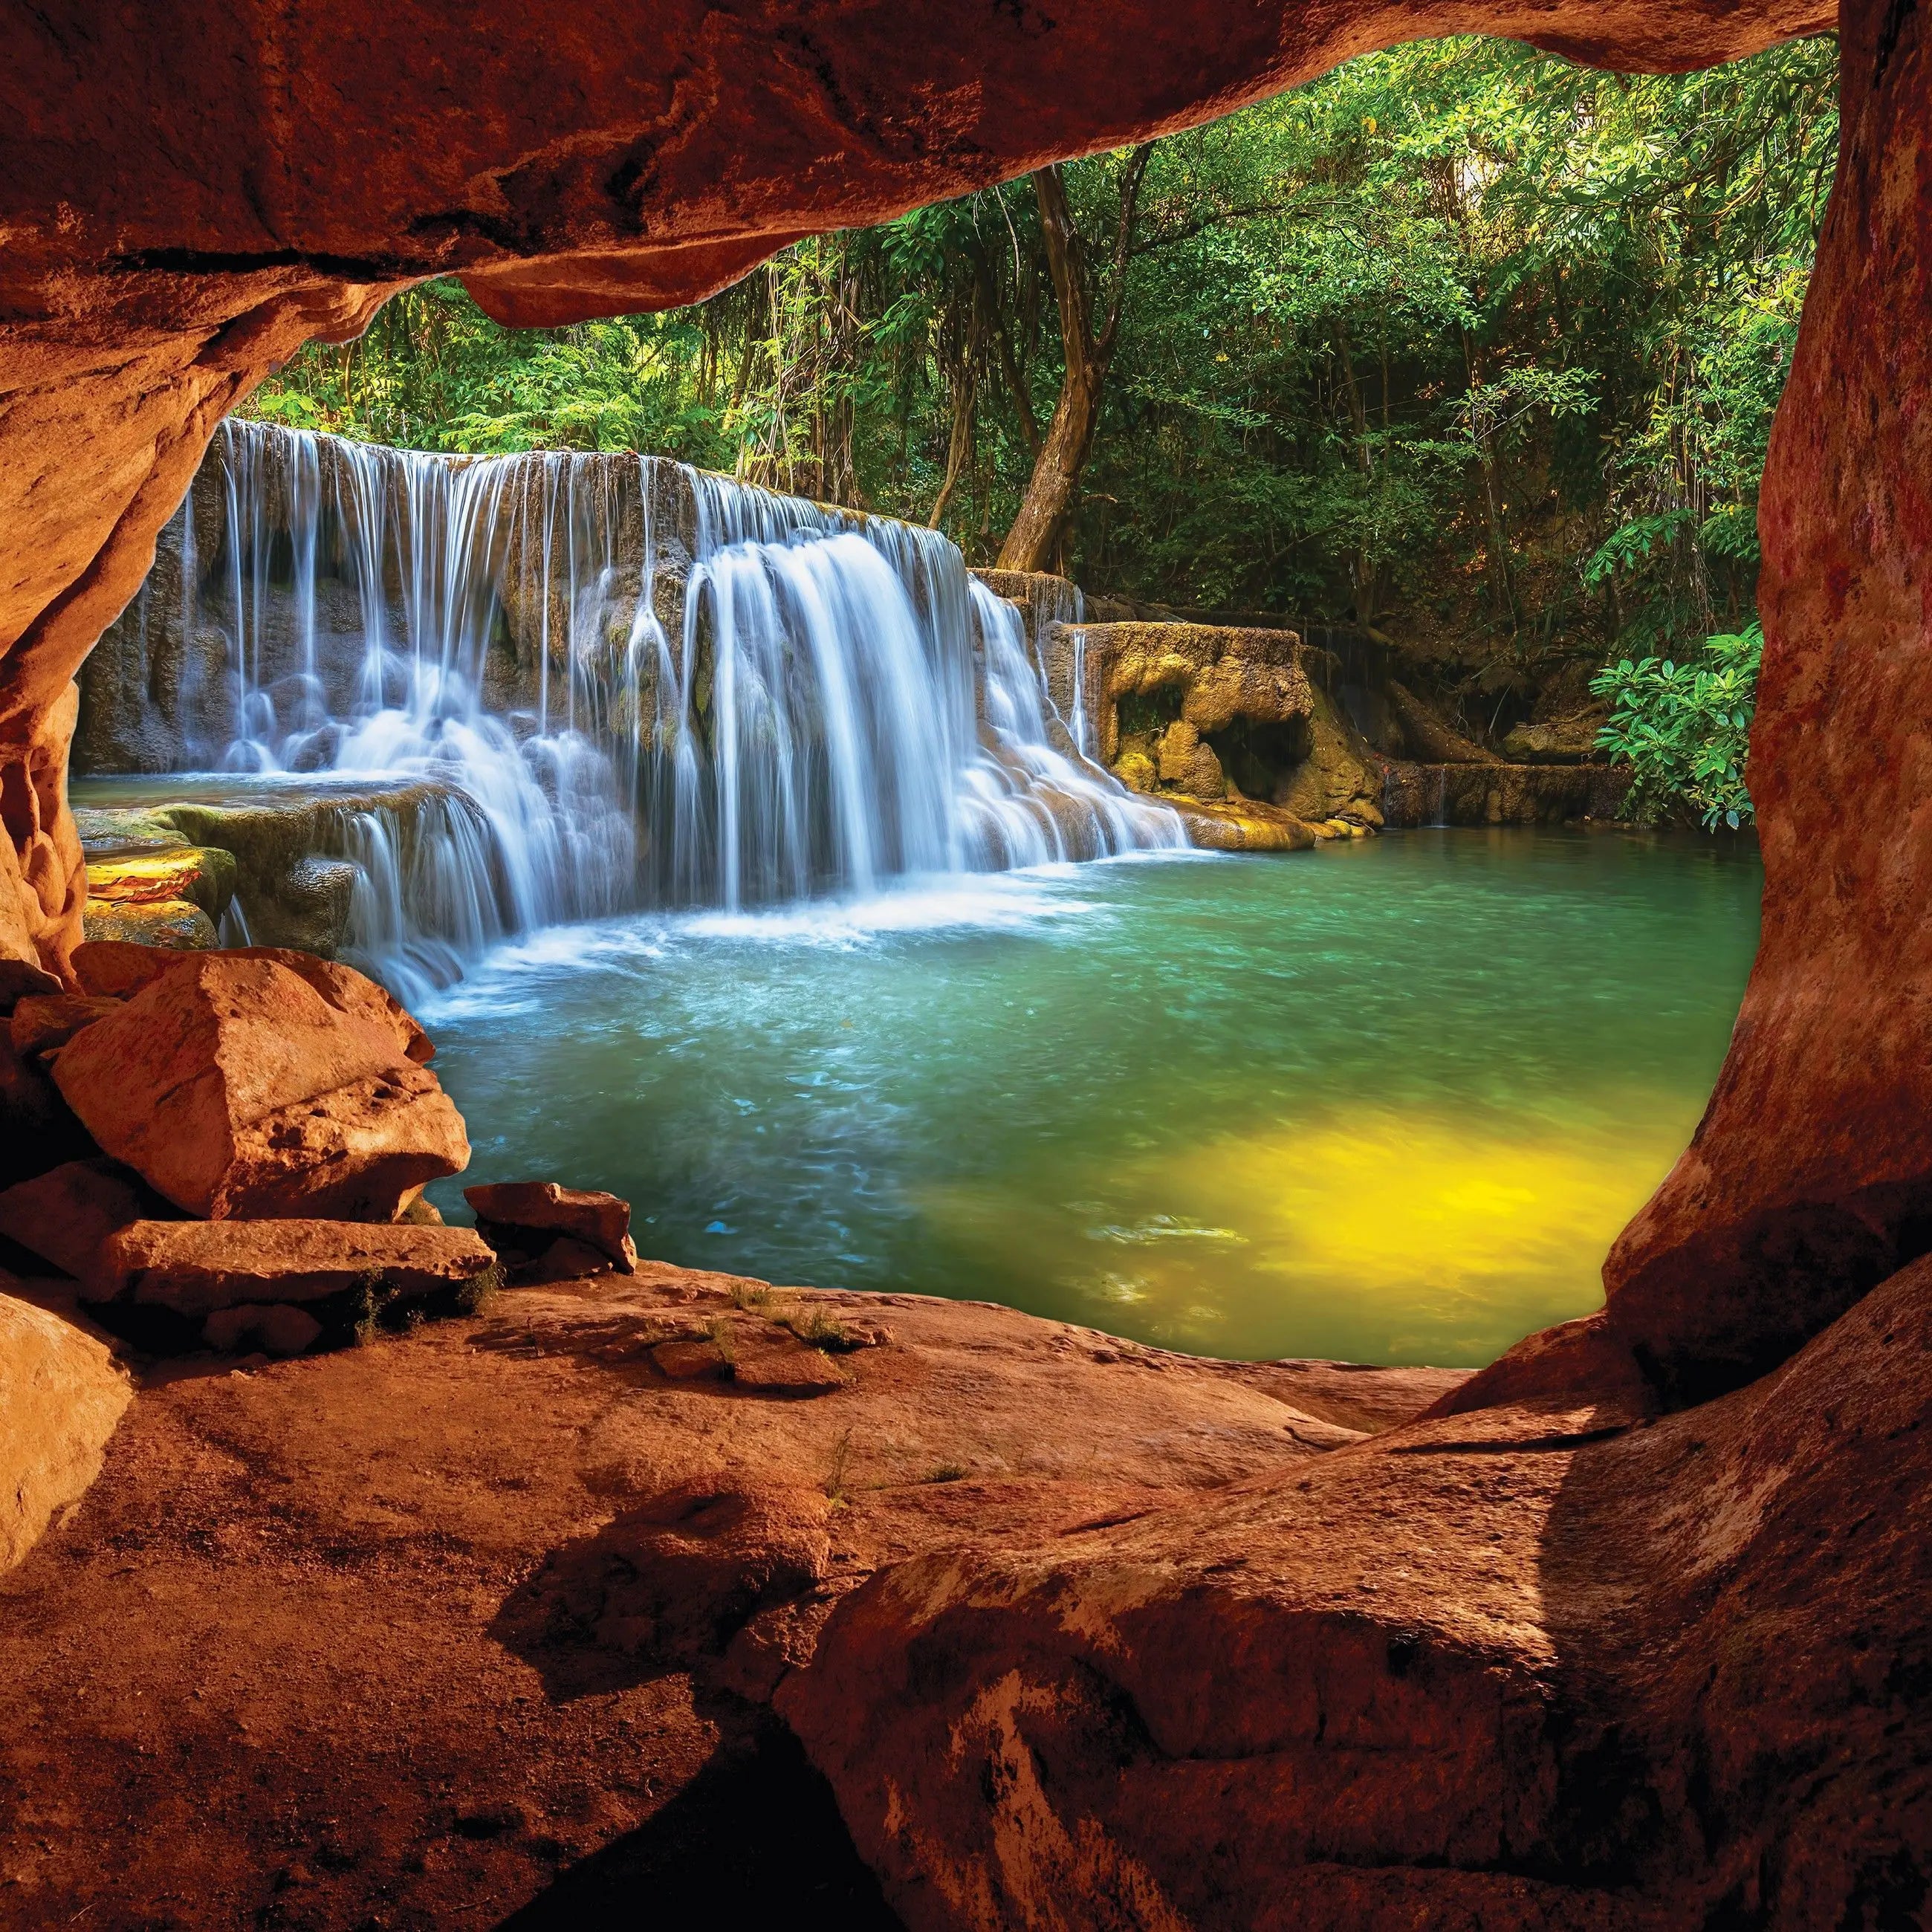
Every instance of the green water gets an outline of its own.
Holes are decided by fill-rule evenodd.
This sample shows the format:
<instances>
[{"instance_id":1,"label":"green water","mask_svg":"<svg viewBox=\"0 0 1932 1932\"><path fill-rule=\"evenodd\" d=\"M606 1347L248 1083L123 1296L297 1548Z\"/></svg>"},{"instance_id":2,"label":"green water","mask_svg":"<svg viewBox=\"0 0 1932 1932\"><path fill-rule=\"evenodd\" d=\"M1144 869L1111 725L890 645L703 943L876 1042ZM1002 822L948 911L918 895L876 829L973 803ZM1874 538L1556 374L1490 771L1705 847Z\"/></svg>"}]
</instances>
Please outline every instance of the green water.
<instances>
[{"instance_id":1,"label":"green water","mask_svg":"<svg viewBox=\"0 0 1932 1932\"><path fill-rule=\"evenodd\" d=\"M1718 1067L1756 941L1760 873L1754 854L1711 843L1609 835L1451 832L1406 834L1284 858L1147 860L938 884L868 904L742 918L634 919L551 932L502 953L430 1011L442 1076L470 1123L473 1178L554 1178L626 1196L644 1253L775 1280L988 1298L1198 1353L1480 1364L1530 1329L1597 1306L1602 1253L1684 1145Z\"/></svg>"}]
</instances>

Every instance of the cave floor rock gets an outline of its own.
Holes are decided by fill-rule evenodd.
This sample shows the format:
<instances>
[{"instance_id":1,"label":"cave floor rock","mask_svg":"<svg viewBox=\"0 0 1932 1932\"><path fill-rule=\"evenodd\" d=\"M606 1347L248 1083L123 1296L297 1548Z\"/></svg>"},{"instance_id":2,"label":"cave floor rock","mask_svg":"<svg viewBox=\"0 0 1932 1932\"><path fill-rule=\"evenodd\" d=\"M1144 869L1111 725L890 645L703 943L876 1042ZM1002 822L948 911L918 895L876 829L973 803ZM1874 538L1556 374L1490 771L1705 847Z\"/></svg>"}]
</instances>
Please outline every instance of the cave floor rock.
<instances>
[{"instance_id":1,"label":"cave floor rock","mask_svg":"<svg viewBox=\"0 0 1932 1932\"><path fill-rule=\"evenodd\" d=\"M1615 1383L1416 1419L1310 1462L1069 1536L934 1552L879 1573L839 1604L776 1706L832 1784L858 1847L916 1932L1046 1927L1559 1932L1828 1928L1859 1932L1922 1925L1932 1877L1932 1260L1896 1275L1772 1375L1702 1406L1660 1417Z\"/></svg>"},{"instance_id":2,"label":"cave floor rock","mask_svg":"<svg viewBox=\"0 0 1932 1932\"><path fill-rule=\"evenodd\" d=\"M1254 1478L1290 1476L1456 1387L1459 1372L1201 1363L982 1304L784 1291L644 1263L638 1275L505 1293L480 1316L316 1358L151 1366L84 1502L0 1583L0 1923L122 1926L489 1926L634 1922L640 1897L724 1912L819 1903L852 1927L896 1923L846 1837L828 1789L763 1706L842 1598L880 1568L940 1546L992 1550L1125 1522ZM805 1378L772 1370L804 1354L838 1372Z\"/></svg>"}]
</instances>

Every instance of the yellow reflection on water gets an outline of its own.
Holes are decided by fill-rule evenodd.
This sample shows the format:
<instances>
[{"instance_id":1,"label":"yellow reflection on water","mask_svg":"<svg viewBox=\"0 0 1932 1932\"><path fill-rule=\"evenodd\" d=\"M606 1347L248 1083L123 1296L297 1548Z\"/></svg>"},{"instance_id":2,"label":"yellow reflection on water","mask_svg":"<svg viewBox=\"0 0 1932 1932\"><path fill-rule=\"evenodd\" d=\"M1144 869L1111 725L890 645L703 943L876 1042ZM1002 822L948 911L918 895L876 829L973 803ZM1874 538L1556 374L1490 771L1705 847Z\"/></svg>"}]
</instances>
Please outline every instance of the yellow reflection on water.
<instances>
[{"instance_id":1,"label":"yellow reflection on water","mask_svg":"<svg viewBox=\"0 0 1932 1932\"><path fill-rule=\"evenodd\" d=\"M1600 1264L1612 1240L1664 1177L1696 1124L1682 1096L1628 1095L1556 1118L1497 1124L1472 1114L1386 1107L1213 1136L1117 1160L1105 1169L1070 1165L1063 1211L1020 1210L985 1187L944 1187L922 1195L920 1205L953 1236L987 1252L990 1263L1036 1270L1044 1256L1060 1292L1049 1312L1105 1328L1121 1324L1174 1346L1237 1358L1263 1354L1289 1310L1310 1353L1353 1360L1472 1366L1487 1361L1531 1329L1588 1312L1601 1304Z\"/></svg>"}]
</instances>

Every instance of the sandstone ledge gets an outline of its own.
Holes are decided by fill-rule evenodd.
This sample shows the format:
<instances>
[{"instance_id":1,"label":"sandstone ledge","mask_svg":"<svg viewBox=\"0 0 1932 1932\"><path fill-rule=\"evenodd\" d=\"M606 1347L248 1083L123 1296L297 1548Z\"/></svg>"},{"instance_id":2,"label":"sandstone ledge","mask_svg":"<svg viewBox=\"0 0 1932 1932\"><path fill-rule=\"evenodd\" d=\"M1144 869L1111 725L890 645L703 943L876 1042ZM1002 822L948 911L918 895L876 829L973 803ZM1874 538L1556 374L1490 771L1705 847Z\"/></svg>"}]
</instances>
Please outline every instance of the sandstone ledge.
<instances>
[{"instance_id":1,"label":"sandstone ledge","mask_svg":"<svg viewBox=\"0 0 1932 1932\"><path fill-rule=\"evenodd\" d=\"M1928 1445L1918 1426L1932 1347L1932 1262L1896 1276L1773 1376L1706 1406L1663 1418L1581 1324L1487 1384L1500 1405L1456 1414L1460 1373L1197 1361L988 1305L782 1289L644 1262L638 1275L506 1293L483 1315L332 1356L208 1372L180 1364L142 1390L82 1507L0 1586L0 1676L18 1690L0 1757L0 1868L23 1922L133 1922L170 1900L176 1923L475 1924L622 1923L642 1888L680 1910L832 1897L850 1926L1456 1927L1583 1932L1704 1923L1742 1896L1766 1927L1882 1922L1932 1834L1926 1643ZM838 1371L814 1392L686 1364L704 1351L818 1354ZM884 1895L851 1857L823 1786L760 1712L770 1705L824 1773Z\"/></svg>"},{"instance_id":2,"label":"sandstone ledge","mask_svg":"<svg viewBox=\"0 0 1932 1932\"><path fill-rule=\"evenodd\" d=\"M0 1677L14 1691L0 1739L0 1914L27 1923L146 1923L164 1910L182 1927L262 1922L495 1926L524 1900L546 1896L559 1923L600 1923L583 1901L608 1876L614 1924L670 1843L718 1844L703 1873L720 1920L767 1856L774 1895L833 1898L849 1926L892 1924L881 1906L824 1887L869 1885L803 1764L750 1745L757 1700L802 1655L833 1603L881 1566L962 1541L982 1548L1126 1516L1270 1472L1288 1480L1371 1423L1415 1411L1461 1382L1460 1372L1203 1363L987 1305L778 1290L643 1262L638 1276L502 1294L485 1314L340 1353L242 1370L191 1362L158 1370L139 1394L82 1508L0 1585ZM834 1353L840 1386L807 1400L728 1379L674 1378L652 1359L661 1335L716 1325L792 1340L830 1324L872 1344ZM677 1604L641 1603L619 1582L646 1550L688 1583ZM747 1609L722 1587L756 1569L773 1601Z\"/></svg>"},{"instance_id":3,"label":"sandstone ledge","mask_svg":"<svg viewBox=\"0 0 1932 1932\"><path fill-rule=\"evenodd\" d=\"M1105 1924L1227 1928L1440 1927L1613 1932L1736 1922L1792 1927L1906 1923L1924 1899L1932 1829L1932 1683L1922 1611L1932 1573L1922 1514L1932 1457L1921 1423L1932 1352L1932 1262L1896 1276L1777 1373L1704 1407L1658 1420L1623 1375L1468 1414L1427 1416L1340 1448L1292 1476L1258 1474L1199 1498L1055 1534L930 1553L884 1570L842 1600L777 1706L830 1779L860 1850L915 1932L1082 1922L1073 1900ZM1894 1499L1878 1516L1847 1515L1846 1496Z\"/></svg>"}]
</instances>

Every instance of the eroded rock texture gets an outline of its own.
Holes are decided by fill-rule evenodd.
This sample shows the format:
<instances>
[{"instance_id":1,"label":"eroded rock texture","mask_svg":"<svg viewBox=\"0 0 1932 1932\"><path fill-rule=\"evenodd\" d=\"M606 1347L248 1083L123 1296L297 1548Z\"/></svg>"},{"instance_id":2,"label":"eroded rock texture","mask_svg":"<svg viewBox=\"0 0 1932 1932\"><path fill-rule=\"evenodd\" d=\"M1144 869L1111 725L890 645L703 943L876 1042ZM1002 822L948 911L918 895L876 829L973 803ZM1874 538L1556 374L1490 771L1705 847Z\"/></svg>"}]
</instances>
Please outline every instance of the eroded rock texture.
<instances>
[{"instance_id":1,"label":"eroded rock texture","mask_svg":"<svg viewBox=\"0 0 1932 1932\"><path fill-rule=\"evenodd\" d=\"M1738 1382L1777 1361L1904 1261L1932 1245L1932 953L1926 919L1932 878L1932 26L1923 7L1859 2L1844 14L1844 150L1792 370L1776 425L1761 507L1766 650L1749 769L1766 863L1762 946L1724 1071L1691 1148L1614 1249L1605 1268L1612 1319L1662 1382L1681 1399Z\"/></svg>"},{"instance_id":2,"label":"eroded rock texture","mask_svg":"<svg viewBox=\"0 0 1932 1932\"><path fill-rule=\"evenodd\" d=\"M299 1361L154 1377L140 1392L81 1506L0 1582L0 1864L20 1923L229 1924L630 1924L647 1896L676 1922L754 1923L737 1889L800 1811L817 1816L818 1851L772 1874L795 1906L845 1840L822 1791L802 1774L761 1804L706 1795L724 1751L773 1703L821 1771L892 1910L838 1924L1117 1932L1623 1932L1912 1927L1924 1916L1932 1840L1930 1433L1932 1260L1894 1277L1772 1376L1692 1410L1656 1418L1647 1386L1598 1357L1588 1324L1542 1352L1600 1387L1538 1393L1534 1360L1510 1377L1194 1360L981 1304L784 1290L665 1268L501 1296L481 1315ZM652 1888L667 1859L681 1860L692 1897Z\"/></svg>"},{"instance_id":3,"label":"eroded rock texture","mask_svg":"<svg viewBox=\"0 0 1932 1932\"><path fill-rule=\"evenodd\" d=\"M1932 1781L1924 1752L1928 1641L1920 1607L1932 1578L1923 1406L1932 1351L1932 1262L1890 1281L1773 1376L1694 1411L1652 1423L1626 1389L1534 1398L1418 1421L1174 1509L934 1552L884 1570L838 1604L808 1666L780 1686L777 1703L832 1781L858 1846L914 1932L1068 1927L1269 1932L1310 1927L1604 1932L1732 1924L1782 1928L1906 1926L1927 1904Z\"/></svg>"},{"instance_id":4,"label":"eroded rock texture","mask_svg":"<svg viewBox=\"0 0 1932 1932\"><path fill-rule=\"evenodd\" d=\"M881 1565L940 1546L1120 1519L1271 1471L1286 1480L1460 1383L1454 1372L1198 1362L982 1304L779 1290L643 1263L636 1276L501 1294L483 1315L277 1365L156 1376L137 1396L82 1505L0 1581L0 1923L15 1926L428 1927L893 1925L808 1768L747 1791L741 1774L762 1697L805 1656L836 1601ZM8 1310L0 1299L0 1471L9 1475ZM717 1372L690 1374L681 1351L708 1351ZM806 1358L837 1372L807 1382Z\"/></svg>"}]
</instances>

